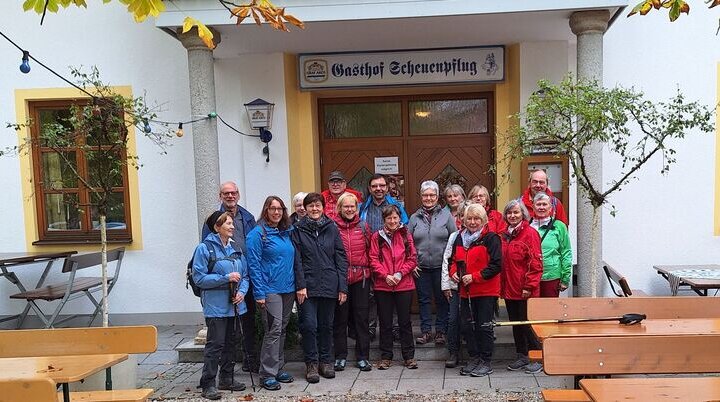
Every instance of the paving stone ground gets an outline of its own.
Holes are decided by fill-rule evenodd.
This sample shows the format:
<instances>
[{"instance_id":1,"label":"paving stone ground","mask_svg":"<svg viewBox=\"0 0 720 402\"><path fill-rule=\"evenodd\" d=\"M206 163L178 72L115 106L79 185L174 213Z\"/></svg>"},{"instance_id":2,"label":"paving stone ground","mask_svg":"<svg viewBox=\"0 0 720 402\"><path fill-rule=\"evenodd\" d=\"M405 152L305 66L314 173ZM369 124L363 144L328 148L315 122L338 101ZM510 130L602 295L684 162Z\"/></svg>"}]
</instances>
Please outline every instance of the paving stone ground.
<instances>
[{"instance_id":1,"label":"paving stone ground","mask_svg":"<svg viewBox=\"0 0 720 402\"><path fill-rule=\"evenodd\" d=\"M284 368L296 378L295 382L283 385L282 390L273 392L258 388L253 392L248 373L236 372L236 379L248 385L247 390L241 393L224 392L223 401L253 400L264 401L276 400L289 401L414 401L541 401L539 391L544 388L572 388L572 378L510 372L505 369L509 361L497 361L493 363L494 373L486 377L474 378L459 375L459 369L446 369L441 361L420 361L416 370L405 369L399 362L388 370L382 371L375 369L369 372L361 372L349 361L347 370L337 373L336 379L323 379L317 384L308 384L304 379L304 364L300 362L288 362ZM175 346L193 338L201 327L195 326L159 326L158 350L154 353L138 356L137 387L154 389L153 400L168 400L201 401L198 385L202 367L202 363L178 363Z\"/></svg>"}]
</instances>

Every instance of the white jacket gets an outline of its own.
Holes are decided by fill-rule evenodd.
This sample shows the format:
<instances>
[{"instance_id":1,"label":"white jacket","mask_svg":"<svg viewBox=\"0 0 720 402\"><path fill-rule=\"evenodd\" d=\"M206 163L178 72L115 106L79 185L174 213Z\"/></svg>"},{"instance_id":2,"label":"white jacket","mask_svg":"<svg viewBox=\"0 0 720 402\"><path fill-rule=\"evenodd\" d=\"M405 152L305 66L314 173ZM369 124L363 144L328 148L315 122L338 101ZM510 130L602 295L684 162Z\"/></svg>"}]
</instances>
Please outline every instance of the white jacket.
<instances>
[{"instance_id":1,"label":"white jacket","mask_svg":"<svg viewBox=\"0 0 720 402\"><path fill-rule=\"evenodd\" d=\"M457 291L457 283L450 279L449 274L449 267L448 260L452 254L453 246L459 232L459 230L450 234L446 247L445 247L442 264L441 283L441 290L453 290Z\"/></svg>"}]
</instances>

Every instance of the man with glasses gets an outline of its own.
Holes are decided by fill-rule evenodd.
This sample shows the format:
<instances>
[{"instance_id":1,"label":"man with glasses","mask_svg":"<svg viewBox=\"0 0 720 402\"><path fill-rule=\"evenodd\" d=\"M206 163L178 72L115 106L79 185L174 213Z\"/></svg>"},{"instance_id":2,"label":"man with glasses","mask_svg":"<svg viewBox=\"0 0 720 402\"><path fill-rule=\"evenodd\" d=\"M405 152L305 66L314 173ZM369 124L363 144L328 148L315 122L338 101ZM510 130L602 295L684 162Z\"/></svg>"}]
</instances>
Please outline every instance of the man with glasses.
<instances>
[{"instance_id":1,"label":"man with glasses","mask_svg":"<svg viewBox=\"0 0 720 402\"><path fill-rule=\"evenodd\" d=\"M346 192L353 194L358 199L358 203L362 203L362 194L358 191L347 186L347 182L342 172L336 170L330 173L328 184L328 190L321 192L325 202L324 212L329 218L334 219L337 214L336 207L337 201L342 194Z\"/></svg>"},{"instance_id":2,"label":"man with glasses","mask_svg":"<svg viewBox=\"0 0 720 402\"><path fill-rule=\"evenodd\" d=\"M563 205L559 199L554 196L548 185L548 175L543 169L536 169L531 172L529 178L529 183L528 187L521 196L521 200L528 210L531 218L535 217L534 216L533 200L536 194L541 193L545 193L550 197L552 209L551 215L554 219L562 221L567 227L568 223L568 219Z\"/></svg>"},{"instance_id":3,"label":"man with glasses","mask_svg":"<svg viewBox=\"0 0 720 402\"><path fill-rule=\"evenodd\" d=\"M247 251L246 244L246 236L257 225L254 216L244 208L239 205L240 195L237 185L232 180L221 184L219 192L219 198L221 203L218 210L222 212L229 212L233 217L233 221L235 229L232 237L233 241L231 243L234 249L241 252L246 255ZM241 320L244 337L243 342L243 347L245 352L245 356L242 367L243 371L251 371L257 373L258 369L258 362L256 350L255 339L256 330L255 319L256 304L253 297L252 283L245 296L245 300L247 307L247 314L241 315ZM203 240L210 233L210 229L204 225L202 233Z\"/></svg>"}]
</instances>

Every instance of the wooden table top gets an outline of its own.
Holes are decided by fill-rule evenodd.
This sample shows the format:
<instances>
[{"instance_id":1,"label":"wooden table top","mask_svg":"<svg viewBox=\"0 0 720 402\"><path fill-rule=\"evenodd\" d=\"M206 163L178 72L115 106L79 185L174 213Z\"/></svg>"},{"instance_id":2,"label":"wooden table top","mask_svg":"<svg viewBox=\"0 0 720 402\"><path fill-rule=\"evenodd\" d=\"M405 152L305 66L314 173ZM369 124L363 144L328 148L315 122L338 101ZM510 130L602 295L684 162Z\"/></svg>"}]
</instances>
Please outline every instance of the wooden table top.
<instances>
[{"instance_id":1,"label":"wooden table top","mask_svg":"<svg viewBox=\"0 0 720 402\"><path fill-rule=\"evenodd\" d=\"M710 270L720 270L720 264L696 264L692 265L657 265L653 268L660 273L666 275L670 272L680 270L686 270L690 269L695 270L703 269ZM720 287L720 280L716 279L685 278L681 276L681 280L692 287L702 289L704 288L713 289Z\"/></svg>"},{"instance_id":2,"label":"wooden table top","mask_svg":"<svg viewBox=\"0 0 720 402\"><path fill-rule=\"evenodd\" d=\"M638 324L632 325L625 325L618 322L595 322L573 323L538 324L532 325L532 328L540 340L553 336L627 336L640 335L644 336L663 335L716 334L720 334L720 318L695 318L691 319L647 319Z\"/></svg>"},{"instance_id":3,"label":"wooden table top","mask_svg":"<svg viewBox=\"0 0 720 402\"><path fill-rule=\"evenodd\" d=\"M15 358L0 358L0 378L49 378L58 383L68 383L82 380L104 369L128 359L128 354L105 354L101 355L83 355Z\"/></svg>"},{"instance_id":4,"label":"wooden table top","mask_svg":"<svg viewBox=\"0 0 720 402\"><path fill-rule=\"evenodd\" d=\"M720 400L720 377L693 377L689 378L675 377L663 378L656 377L652 378L624 378L602 379L580 379L580 387L596 402L627 401L682 401L686 402L705 401L715 401Z\"/></svg>"},{"instance_id":5,"label":"wooden table top","mask_svg":"<svg viewBox=\"0 0 720 402\"><path fill-rule=\"evenodd\" d=\"M59 258L64 258L75 254L78 252L70 249L69 251L59 252L16 252L0 253L0 265L10 265L25 264Z\"/></svg>"}]
</instances>

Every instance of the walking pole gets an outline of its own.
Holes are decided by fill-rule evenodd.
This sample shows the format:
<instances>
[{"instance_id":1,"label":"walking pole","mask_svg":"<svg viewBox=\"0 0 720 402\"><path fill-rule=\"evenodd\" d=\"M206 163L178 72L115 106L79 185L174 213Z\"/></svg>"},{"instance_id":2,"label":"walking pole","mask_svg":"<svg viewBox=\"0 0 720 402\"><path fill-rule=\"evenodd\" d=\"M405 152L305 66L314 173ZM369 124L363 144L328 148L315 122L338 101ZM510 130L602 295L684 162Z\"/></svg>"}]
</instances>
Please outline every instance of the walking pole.
<instances>
[{"instance_id":1,"label":"walking pole","mask_svg":"<svg viewBox=\"0 0 720 402\"><path fill-rule=\"evenodd\" d=\"M474 317L470 295L469 288L469 284L465 284L465 289L468 296L468 300L469 314L470 316L469 321L472 326L473 331L477 330L476 329L476 323ZM466 275L466 261L457 261L456 263L459 276L460 282L462 282L462 277ZM459 294L458 292L458 297L460 297Z\"/></svg>"},{"instance_id":2,"label":"walking pole","mask_svg":"<svg viewBox=\"0 0 720 402\"><path fill-rule=\"evenodd\" d=\"M635 313L629 313L621 316L590 318L559 319L537 320L516 321L500 322L490 322L482 324L482 326L500 327L505 326L529 325L546 324L553 324L591 322L613 321L617 321L621 324L628 325L633 325L638 324L642 321L647 318L645 314Z\"/></svg>"},{"instance_id":3,"label":"walking pole","mask_svg":"<svg viewBox=\"0 0 720 402\"><path fill-rule=\"evenodd\" d=\"M234 304L235 320L235 330L240 333L240 341L242 345L244 338L244 330L243 330L238 309L237 304ZM231 291L230 294L233 295L236 293L237 283L230 282L230 287ZM249 373L251 381L251 385L254 393L256 389L254 381L252 370L249 370ZM234 376L235 364L233 364L233 382L234 380Z\"/></svg>"}]
</instances>

